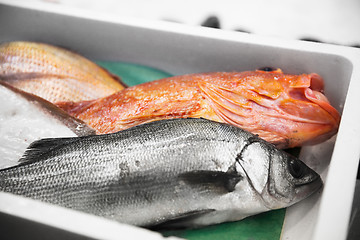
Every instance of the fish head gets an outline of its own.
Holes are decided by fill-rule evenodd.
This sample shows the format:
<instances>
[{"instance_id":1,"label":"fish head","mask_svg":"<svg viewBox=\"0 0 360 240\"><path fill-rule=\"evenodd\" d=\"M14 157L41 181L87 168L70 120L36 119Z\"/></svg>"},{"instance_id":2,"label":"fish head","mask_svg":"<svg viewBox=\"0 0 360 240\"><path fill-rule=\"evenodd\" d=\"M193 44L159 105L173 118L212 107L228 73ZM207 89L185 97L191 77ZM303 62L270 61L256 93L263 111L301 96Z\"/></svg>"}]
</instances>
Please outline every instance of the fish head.
<instances>
[{"instance_id":1,"label":"fish head","mask_svg":"<svg viewBox=\"0 0 360 240\"><path fill-rule=\"evenodd\" d=\"M240 164L251 186L260 198L267 209L277 209L287 207L306 198L318 190L323 186L323 182L318 174L299 159L279 149L275 148L270 144L260 139L249 143L245 146L238 159L238 163Z\"/></svg>"},{"instance_id":2,"label":"fish head","mask_svg":"<svg viewBox=\"0 0 360 240\"><path fill-rule=\"evenodd\" d=\"M227 84L211 83L203 83L200 87L206 98L218 116L224 121L244 129L258 135L265 140L274 144L280 148L289 148L299 146L316 144L328 139L336 133L338 129L340 120L340 115L336 109L332 106L324 94L324 82L320 75L315 73L296 75L285 74L279 69L272 71L256 71L236 73L230 76L226 76L227 80Z\"/></svg>"},{"instance_id":3,"label":"fish head","mask_svg":"<svg viewBox=\"0 0 360 240\"><path fill-rule=\"evenodd\" d=\"M279 122L287 124L287 133L285 135L289 141L284 145L288 145L285 147L294 147L304 145L313 145L324 141L336 134L340 123L340 113L332 106L327 98L324 94L324 82L321 76L315 73L310 74L294 75L284 75L282 82L283 93L282 96L275 100L276 105L275 110L280 113L281 117Z\"/></svg>"}]
</instances>

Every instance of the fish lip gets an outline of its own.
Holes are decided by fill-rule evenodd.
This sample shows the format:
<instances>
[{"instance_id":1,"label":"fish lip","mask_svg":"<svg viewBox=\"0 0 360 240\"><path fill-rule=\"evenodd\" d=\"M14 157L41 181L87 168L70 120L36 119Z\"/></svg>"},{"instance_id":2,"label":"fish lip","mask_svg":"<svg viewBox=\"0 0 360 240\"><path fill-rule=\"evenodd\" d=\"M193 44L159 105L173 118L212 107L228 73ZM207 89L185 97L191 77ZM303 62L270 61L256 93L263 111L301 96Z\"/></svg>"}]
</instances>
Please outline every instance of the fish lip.
<instances>
[{"instance_id":1,"label":"fish lip","mask_svg":"<svg viewBox=\"0 0 360 240\"><path fill-rule=\"evenodd\" d=\"M294 197L291 201L291 205L296 203L309 197L322 189L324 185L322 180L320 176L318 175L309 181L304 183L294 184L294 190L296 194L297 197Z\"/></svg>"},{"instance_id":2,"label":"fish lip","mask_svg":"<svg viewBox=\"0 0 360 240\"><path fill-rule=\"evenodd\" d=\"M296 187L296 188L304 186L308 186L308 185L313 183L317 181L319 182L319 188L318 186L319 190L323 185L323 182L320 176L320 175L317 174L316 177L315 177L309 181L302 183L298 183L293 185ZM317 180L321 179L320 180L320 181Z\"/></svg>"},{"instance_id":3,"label":"fish lip","mask_svg":"<svg viewBox=\"0 0 360 240\"><path fill-rule=\"evenodd\" d=\"M335 124L339 125L341 118L340 113L336 110L334 106L331 105L328 99L325 95L324 90L324 81L321 76L315 73L311 73L310 75L309 73L310 81L310 85L309 87L305 89L304 94L305 98L312 102L316 104L329 114L333 119L332 118L334 126Z\"/></svg>"}]
</instances>

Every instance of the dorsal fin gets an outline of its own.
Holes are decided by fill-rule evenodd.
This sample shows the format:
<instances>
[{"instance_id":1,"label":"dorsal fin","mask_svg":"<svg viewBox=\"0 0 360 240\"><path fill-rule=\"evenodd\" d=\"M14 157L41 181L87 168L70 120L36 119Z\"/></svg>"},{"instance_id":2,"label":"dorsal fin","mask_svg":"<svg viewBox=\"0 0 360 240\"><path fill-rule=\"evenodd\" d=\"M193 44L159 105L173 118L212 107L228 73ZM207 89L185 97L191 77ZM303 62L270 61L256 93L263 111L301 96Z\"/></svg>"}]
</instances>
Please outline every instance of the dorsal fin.
<instances>
[{"instance_id":1,"label":"dorsal fin","mask_svg":"<svg viewBox=\"0 0 360 240\"><path fill-rule=\"evenodd\" d=\"M80 138L76 137L72 137L74 138L47 138L32 142L27 149L23 155L18 161L22 164L27 164L33 162L35 162L41 159L41 156L57 148L66 144L72 143L78 140Z\"/></svg>"}]
</instances>

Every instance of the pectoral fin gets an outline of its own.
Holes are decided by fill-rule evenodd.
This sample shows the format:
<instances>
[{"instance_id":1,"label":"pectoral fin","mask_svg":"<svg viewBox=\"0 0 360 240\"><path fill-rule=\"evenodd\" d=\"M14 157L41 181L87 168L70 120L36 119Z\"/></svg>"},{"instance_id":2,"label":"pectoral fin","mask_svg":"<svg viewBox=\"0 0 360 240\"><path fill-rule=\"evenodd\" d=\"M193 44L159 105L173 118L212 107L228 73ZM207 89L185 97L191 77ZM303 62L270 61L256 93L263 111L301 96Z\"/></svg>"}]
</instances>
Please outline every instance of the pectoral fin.
<instances>
[{"instance_id":1,"label":"pectoral fin","mask_svg":"<svg viewBox=\"0 0 360 240\"><path fill-rule=\"evenodd\" d=\"M154 225L144 226L145 227L154 230L175 229L197 227L193 225L192 224L193 220L202 217L207 214L215 211L215 209L203 209L201 210L197 210L184 213L174 216L162 222L158 223Z\"/></svg>"},{"instance_id":2,"label":"pectoral fin","mask_svg":"<svg viewBox=\"0 0 360 240\"><path fill-rule=\"evenodd\" d=\"M216 171L195 171L184 173L179 176L180 179L185 181L188 184L194 187L206 187L209 191L224 192L230 192L234 191L236 184L243 178L239 174L234 171L236 170L230 170L226 172Z\"/></svg>"},{"instance_id":3,"label":"pectoral fin","mask_svg":"<svg viewBox=\"0 0 360 240\"><path fill-rule=\"evenodd\" d=\"M242 116L246 116L249 112L247 110L251 108L248 103L248 99L240 94L235 93L230 90L208 83L199 83L199 87L207 98L212 104L215 108L220 109L225 109L238 115Z\"/></svg>"}]
</instances>

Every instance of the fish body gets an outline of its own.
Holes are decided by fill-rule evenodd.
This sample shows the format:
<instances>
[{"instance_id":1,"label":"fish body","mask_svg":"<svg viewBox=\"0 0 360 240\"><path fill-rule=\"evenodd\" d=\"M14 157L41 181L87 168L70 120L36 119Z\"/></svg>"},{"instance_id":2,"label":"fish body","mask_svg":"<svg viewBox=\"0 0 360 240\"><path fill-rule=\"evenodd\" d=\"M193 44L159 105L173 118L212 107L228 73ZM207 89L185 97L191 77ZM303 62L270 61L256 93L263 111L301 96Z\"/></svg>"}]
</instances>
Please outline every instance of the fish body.
<instances>
[{"instance_id":1,"label":"fish body","mask_svg":"<svg viewBox=\"0 0 360 240\"><path fill-rule=\"evenodd\" d=\"M23 157L23 163L16 167L0 170L0 190L55 204L104 217L121 222L135 225L155 228L160 227L196 227L223 222L239 220L251 215L270 210L289 206L307 197L319 189L323 185L319 175L309 168L304 163L252 134L237 127L204 119L169 119L145 124L112 134L87 136L78 138L44 139L33 143Z\"/></svg>"},{"instance_id":2,"label":"fish body","mask_svg":"<svg viewBox=\"0 0 360 240\"><path fill-rule=\"evenodd\" d=\"M93 62L75 53L62 48L42 43L30 42L9 42L0 45L0 79L22 90L39 96L51 102L66 101L77 101L95 99L109 95L123 89L124 85L119 78L111 74Z\"/></svg>"},{"instance_id":3,"label":"fish body","mask_svg":"<svg viewBox=\"0 0 360 240\"><path fill-rule=\"evenodd\" d=\"M16 165L30 143L41 138L58 137L70 137L95 134L94 130L87 127L85 123L80 120L74 118L44 99L17 89L5 83L0 81L0 100L1 104L0 109L0 168Z\"/></svg>"},{"instance_id":4,"label":"fish body","mask_svg":"<svg viewBox=\"0 0 360 240\"><path fill-rule=\"evenodd\" d=\"M280 69L269 72L261 71L200 73L171 77L130 87L107 97L90 101L57 103L57 105L73 116L82 120L97 131L97 134L112 133L143 123L156 120L174 118L200 117L216 121L229 123L256 134L280 148L289 148L309 144L314 144L326 140L336 133L339 125L340 115L323 94L324 83L321 77L316 74L291 75L282 73Z\"/></svg>"}]
</instances>

